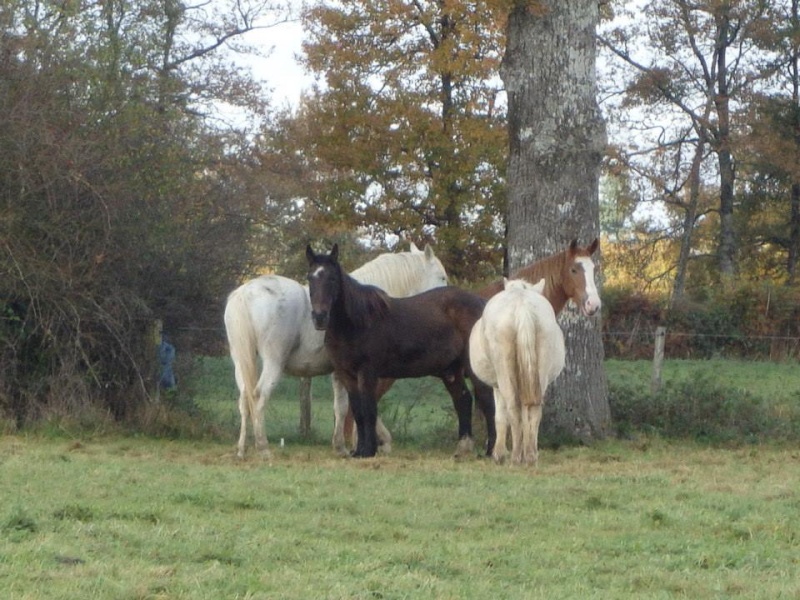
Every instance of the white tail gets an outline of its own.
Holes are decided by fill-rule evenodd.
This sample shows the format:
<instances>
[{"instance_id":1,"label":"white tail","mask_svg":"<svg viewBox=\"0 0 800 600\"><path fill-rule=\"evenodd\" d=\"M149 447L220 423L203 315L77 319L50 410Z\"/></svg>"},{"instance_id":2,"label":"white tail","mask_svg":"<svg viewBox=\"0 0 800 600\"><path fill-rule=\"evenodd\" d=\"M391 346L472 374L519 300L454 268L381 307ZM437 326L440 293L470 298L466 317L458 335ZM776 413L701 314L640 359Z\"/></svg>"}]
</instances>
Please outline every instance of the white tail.
<instances>
[{"instance_id":1,"label":"white tail","mask_svg":"<svg viewBox=\"0 0 800 600\"><path fill-rule=\"evenodd\" d=\"M526 302L517 305L515 318L516 324L515 331L516 335L515 344L516 359L514 363L516 380L515 390L521 406L541 405L543 393L541 383L540 364L543 358L538 353L537 327L535 315Z\"/></svg>"},{"instance_id":2,"label":"white tail","mask_svg":"<svg viewBox=\"0 0 800 600\"><path fill-rule=\"evenodd\" d=\"M249 307L244 297L243 291L240 287L229 295L224 314L224 319L231 357L234 364L236 381L240 392L239 403L243 421L255 412L255 403L258 375L256 330L251 320Z\"/></svg>"}]
</instances>

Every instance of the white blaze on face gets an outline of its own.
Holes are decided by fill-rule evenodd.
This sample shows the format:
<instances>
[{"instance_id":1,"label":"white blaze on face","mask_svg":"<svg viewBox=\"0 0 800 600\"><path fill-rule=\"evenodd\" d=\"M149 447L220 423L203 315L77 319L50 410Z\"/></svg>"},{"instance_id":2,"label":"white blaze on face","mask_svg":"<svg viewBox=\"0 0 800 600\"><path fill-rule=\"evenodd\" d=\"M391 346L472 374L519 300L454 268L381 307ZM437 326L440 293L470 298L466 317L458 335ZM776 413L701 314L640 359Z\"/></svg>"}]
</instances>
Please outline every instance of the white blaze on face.
<instances>
[{"instance_id":1,"label":"white blaze on face","mask_svg":"<svg viewBox=\"0 0 800 600\"><path fill-rule=\"evenodd\" d=\"M581 312L586 316L590 316L596 313L601 308L601 302L595 282L594 273L594 262L588 257L577 258L577 262L583 266L586 284L586 299L583 306L580 307Z\"/></svg>"},{"instance_id":2,"label":"white blaze on face","mask_svg":"<svg viewBox=\"0 0 800 600\"><path fill-rule=\"evenodd\" d=\"M317 266L315 270L311 273L311 277L316 278L320 277L324 271L324 267L322 266Z\"/></svg>"}]
</instances>

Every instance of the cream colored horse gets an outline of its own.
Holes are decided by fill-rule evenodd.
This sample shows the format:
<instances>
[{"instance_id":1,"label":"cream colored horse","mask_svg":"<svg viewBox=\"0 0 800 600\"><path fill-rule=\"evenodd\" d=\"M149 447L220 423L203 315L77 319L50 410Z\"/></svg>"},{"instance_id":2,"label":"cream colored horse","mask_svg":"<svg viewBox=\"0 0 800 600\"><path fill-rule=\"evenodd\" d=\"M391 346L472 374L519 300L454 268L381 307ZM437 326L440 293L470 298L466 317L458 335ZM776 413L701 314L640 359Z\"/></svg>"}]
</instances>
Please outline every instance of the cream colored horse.
<instances>
[{"instance_id":1,"label":"cream colored horse","mask_svg":"<svg viewBox=\"0 0 800 600\"><path fill-rule=\"evenodd\" d=\"M495 461L503 463L508 453L506 442L508 428L511 428L512 446L511 459L513 463L536 465L538 460L538 433L546 390L563 369L565 361L564 337L551 304L543 295L545 279L533 285L522 280L506 280L504 289L487 302L482 316L476 323L471 333L469 349L471 368L476 376L494 389L497 438L492 454Z\"/></svg>"},{"instance_id":2,"label":"cream colored horse","mask_svg":"<svg viewBox=\"0 0 800 600\"><path fill-rule=\"evenodd\" d=\"M239 389L239 405L241 424L237 455L244 457L248 415L251 419L257 452L269 455L268 442L264 429L263 414L272 391L284 373L297 377L310 377L332 373L333 368L324 346L324 333L315 329L312 322L308 287L279 275L265 275L247 282L229 294L224 316L231 357L234 364L236 382ZM390 253L380 255L351 273L358 281L380 287L391 296L401 297L414 295L447 284L447 276L444 268L429 245L422 252L412 243L410 252ZM332 377L335 419L333 441L334 450L342 454L346 453L344 438L344 418L348 409L348 396L341 383ZM391 440L390 432L379 422L379 438L388 451ZM262 366L259 376L257 356L261 358Z\"/></svg>"}]
</instances>

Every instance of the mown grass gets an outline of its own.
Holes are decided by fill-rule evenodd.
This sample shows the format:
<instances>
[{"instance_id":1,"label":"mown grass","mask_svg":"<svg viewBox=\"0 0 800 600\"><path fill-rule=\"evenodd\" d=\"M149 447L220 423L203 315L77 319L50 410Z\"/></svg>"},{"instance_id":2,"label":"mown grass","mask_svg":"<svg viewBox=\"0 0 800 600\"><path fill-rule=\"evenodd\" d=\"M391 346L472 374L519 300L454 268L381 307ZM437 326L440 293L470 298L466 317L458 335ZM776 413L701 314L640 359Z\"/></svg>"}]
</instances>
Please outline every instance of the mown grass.
<instances>
[{"instance_id":1,"label":"mown grass","mask_svg":"<svg viewBox=\"0 0 800 600\"><path fill-rule=\"evenodd\" d=\"M397 450L392 456L358 461L333 458L328 447L298 444L275 450L272 461L234 459L227 444L113 438L71 441L37 437L10 436L0 439L0 582L7 597L20 599L69 598L140 599L299 598L794 598L800 594L800 532L795 521L800 507L800 450L758 446L734 450L652 440L604 443L594 447L542 452L540 469L499 468L485 460L454 462L447 451Z\"/></svg>"},{"instance_id":2,"label":"mown grass","mask_svg":"<svg viewBox=\"0 0 800 600\"><path fill-rule=\"evenodd\" d=\"M233 457L239 424L235 387L228 359L200 359L177 395L164 397L164 404L187 409L187 420L203 423L208 434L182 440L180 423L170 424L171 439L57 427L0 437L0 584L4 597L19 599L261 599L486 598L800 598L800 525L800 448L789 438L770 444L758 436L731 440L723 445L697 442L703 436L667 437L656 427L635 429L627 439L606 441L591 447L543 448L538 470L497 466L484 459L454 462L455 421L449 399L435 380L398 382L381 404L381 413L395 436L394 453L365 461L334 458L329 442L332 425L329 380L314 380L313 435L305 440L298 433L297 381L285 378L274 396L265 420L273 451L271 460ZM703 390L770 410L797 400L798 375L780 365L744 365L755 370L738 378L739 362L666 364L667 389L680 390L701 379ZM626 406L634 412L649 410L649 364L608 363L610 387L637 390Z\"/></svg>"},{"instance_id":3,"label":"mown grass","mask_svg":"<svg viewBox=\"0 0 800 600\"><path fill-rule=\"evenodd\" d=\"M800 367L795 363L778 363L717 360L670 360L663 365L663 389L653 397L650 390L651 366L650 361L629 361L609 360L606 365L615 432L624 437L634 437L640 433L676 438L686 438L713 443L764 443L772 440L800 442ZM456 421L451 402L441 383L433 378L397 381L380 404L380 413L398 443L424 450L449 448L455 444ZM216 438L234 440L238 436L239 418L231 366L228 358L204 358L196 361L192 394L194 404L202 410L206 421L216 423L219 434ZM297 380L284 377L274 394L265 418L267 432L272 444L282 437L289 443L300 441L298 434L299 412ZM312 434L308 442L328 444L332 430L331 388L328 376L313 379ZM483 421L476 408L474 423L477 436L482 443ZM544 436L540 443L545 446L550 443Z\"/></svg>"}]
</instances>

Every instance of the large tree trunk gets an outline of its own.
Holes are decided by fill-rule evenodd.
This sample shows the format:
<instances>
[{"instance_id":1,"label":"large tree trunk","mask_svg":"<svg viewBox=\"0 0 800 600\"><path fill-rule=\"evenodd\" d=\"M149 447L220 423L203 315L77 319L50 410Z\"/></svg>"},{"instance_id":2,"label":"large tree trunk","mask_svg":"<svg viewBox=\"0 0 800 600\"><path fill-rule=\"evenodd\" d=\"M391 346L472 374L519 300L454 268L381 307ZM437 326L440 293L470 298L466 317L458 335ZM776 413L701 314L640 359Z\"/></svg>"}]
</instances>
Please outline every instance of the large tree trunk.
<instances>
[{"instance_id":1,"label":"large tree trunk","mask_svg":"<svg viewBox=\"0 0 800 600\"><path fill-rule=\"evenodd\" d=\"M600 162L606 145L605 128L596 102L595 59L595 31L598 20L597 0L544 0L538 4L519 2L509 16L506 51L501 71L508 95L510 152L508 170L508 251L511 270L562 250L575 237L584 245L599 235L598 187ZM552 438L568 438L586 441L603 437L609 432L610 419L599 316L588 320L567 308L560 319L565 332L567 351L566 368L548 392L542 427L543 435Z\"/></svg>"}]
</instances>

